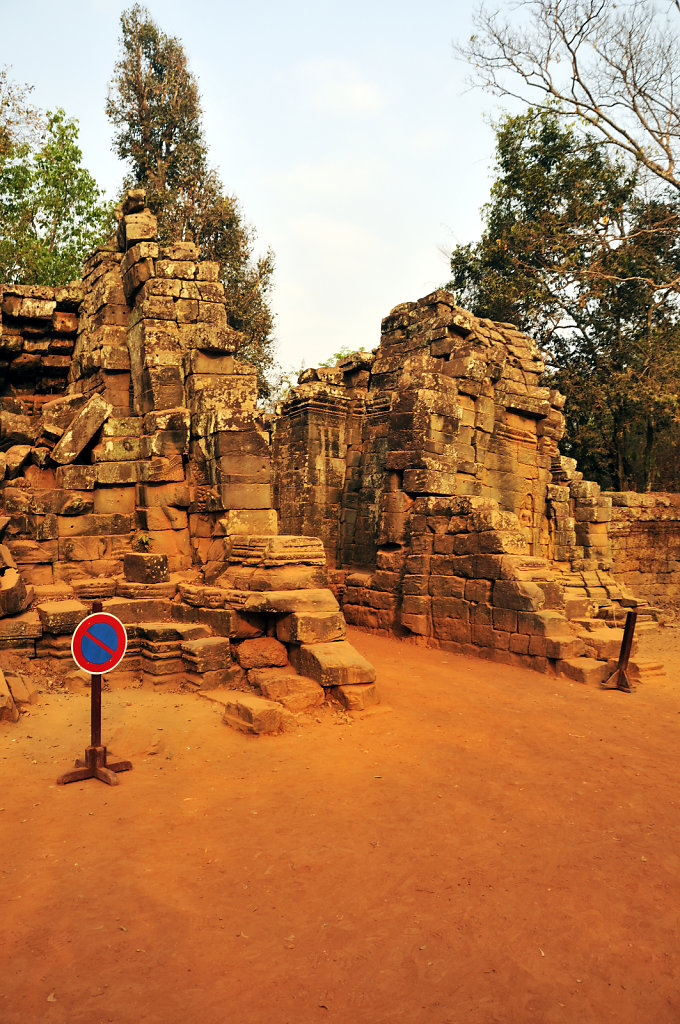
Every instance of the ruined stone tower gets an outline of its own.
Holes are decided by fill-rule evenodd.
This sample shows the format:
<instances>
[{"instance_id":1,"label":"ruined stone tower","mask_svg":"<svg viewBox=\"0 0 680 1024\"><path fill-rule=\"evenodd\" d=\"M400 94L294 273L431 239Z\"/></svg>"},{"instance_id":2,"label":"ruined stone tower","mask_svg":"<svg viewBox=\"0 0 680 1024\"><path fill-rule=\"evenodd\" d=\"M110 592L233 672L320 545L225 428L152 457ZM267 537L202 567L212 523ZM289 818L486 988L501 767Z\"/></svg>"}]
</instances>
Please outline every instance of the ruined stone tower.
<instances>
[{"instance_id":1,"label":"ruined stone tower","mask_svg":"<svg viewBox=\"0 0 680 1024\"><path fill-rule=\"evenodd\" d=\"M226 710L244 728L279 728L284 714L316 705L329 693L351 708L375 701L374 669L344 640L345 623L327 583L323 543L312 536L280 535L271 496L269 439L257 411L256 370L235 356L241 338L228 324L218 264L199 261L196 246L188 241L159 246L155 217L145 208L143 191L128 192L115 242L97 250L86 262L82 281L64 288L6 287L2 291L0 413L0 564L0 649L11 647L30 655L70 658L70 634L89 609L84 602L95 597L129 626L127 669L160 684L170 681L206 688L229 685L244 691Z\"/></svg>"},{"instance_id":2,"label":"ruined stone tower","mask_svg":"<svg viewBox=\"0 0 680 1024\"><path fill-rule=\"evenodd\" d=\"M561 456L557 445L564 432L563 396L540 385L544 364L534 342L511 326L480 319L457 307L451 294L439 290L415 302L399 305L383 320L380 346L372 353L359 352L332 367L305 371L281 410L274 432L275 497L283 527L322 536L327 554L344 583L343 608L347 620L368 629L396 632L471 653L542 670L557 670L577 679L604 679L620 643L620 633L607 625L622 622L627 607L646 608L612 572L614 561L609 531L613 504L622 505L621 496L603 495L595 483L584 481L574 461Z\"/></svg>"}]
</instances>

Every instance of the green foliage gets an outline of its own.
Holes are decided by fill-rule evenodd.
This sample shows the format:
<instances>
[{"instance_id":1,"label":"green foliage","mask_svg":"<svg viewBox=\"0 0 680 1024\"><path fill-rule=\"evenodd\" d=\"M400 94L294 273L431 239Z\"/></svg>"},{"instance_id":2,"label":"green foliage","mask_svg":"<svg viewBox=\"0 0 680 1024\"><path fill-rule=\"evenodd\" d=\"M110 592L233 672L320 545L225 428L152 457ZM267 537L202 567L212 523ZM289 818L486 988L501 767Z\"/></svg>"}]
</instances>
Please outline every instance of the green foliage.
<instances>
[{"instance_id":1,"label":"green foliage","mask_svg":"<svg viewBox=\"0 0 680 1024\"><path fill-rule=\"evenodd\" d=\"M273 366L273 316L268 302L275 260L271 251L258 258L253 256L254 232L244 221L237 198L226 193L218 174L209 166L197 81L189 69L181 41L164 33L143 6L136 4L121 15L121 55L114 68L106 109L115 129L114 150L131 167L124 187L144 186L149 205L158 218L160 240L191 239L198 245L201 258L219 261L227 300L227 312L232 326L243 333L246 339L238 355L256 365L261 395L266 396L270 387L268 378Z\"/></svg>"},{"instance_id":2,"label":"green foliage","mask_svg":"<svg viewBox=\"0 0 680 1024\"><path fill-rule=\"evenodd\" d=\"M484 208L485 229L479 244L458 246L451 255L451 288L461 305L484 317L513 324L535 337L548 359L548 382L566 394L567 435L562 449L577 458L581 469L604 486L619 489L680 488L678 459L668 459L668 447L679 442L678 377L680 373L680 201L669 191L650 197L643 192L637 173L611 157L604 144L560 120L556 111L532 111L502 120L497 130L497 174L488 204Z\"/></svg>"},{"instance_id":3,"label":"green foliage","mask_svg":"<svg viewBox=\"0 0 680 1024\"><path fill-rule=\"evenodd\" d=\"M12 96L2 89L3 82L0 78L0 279L9 283L64 284L80 276L82 262L89 252L112 232L114 225L112 206L104 201L103 194L88 171L82 167L77 124L60 110L41 115L31 108L21 107L25 93L15 91Z\"/></svg>"},{"instance_id":4,"label":"green foliage","mask_svg":"<svg viewBox=\"0 0 680 1024\"><path fill-rule=\"evenodd\" d=\"M338 351L330 356L325 360L317 364L322 367L334 367L339 361L355 354L358 350L343 345Z\"/></svg>"}]
</instances>

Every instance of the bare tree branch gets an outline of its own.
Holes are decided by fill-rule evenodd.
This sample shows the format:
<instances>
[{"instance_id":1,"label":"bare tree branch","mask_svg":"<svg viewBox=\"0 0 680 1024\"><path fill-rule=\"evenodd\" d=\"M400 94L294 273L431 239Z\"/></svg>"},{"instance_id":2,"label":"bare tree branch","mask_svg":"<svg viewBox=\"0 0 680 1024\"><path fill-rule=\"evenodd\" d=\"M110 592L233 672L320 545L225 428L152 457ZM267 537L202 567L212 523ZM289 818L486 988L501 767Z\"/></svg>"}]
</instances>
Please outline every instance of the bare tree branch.
<instances>
[{"instance_id":1,"label":"bare tree branch","mask_svg":"<svg viewBox=\"0 0 680 1024\"><path fill-rule=\"evenodd\" d=\"M594 128L606 140L649 171L655 179L680 191L680 99L680 46L678 39L680 0L671 0L663 12L644 0L521 0L510 7L507 16L481 6L475 17L476 35L454 49L473 66L473 81L498 96L519 99L541 110L559 108L566 116L576 116Z\"/></svg>"}]
</instances>

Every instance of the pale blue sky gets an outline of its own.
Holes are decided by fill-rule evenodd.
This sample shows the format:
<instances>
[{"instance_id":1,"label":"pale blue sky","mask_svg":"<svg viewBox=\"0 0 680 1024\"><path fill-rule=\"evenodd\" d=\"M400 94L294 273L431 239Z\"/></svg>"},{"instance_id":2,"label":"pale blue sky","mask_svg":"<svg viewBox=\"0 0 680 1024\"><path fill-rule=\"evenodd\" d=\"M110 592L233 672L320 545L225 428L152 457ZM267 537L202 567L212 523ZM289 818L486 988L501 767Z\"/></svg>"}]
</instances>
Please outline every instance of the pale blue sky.
<instances>
[{"instance_id":1,"label":"pale blue sky","mask_svg":"<svg viewBox=\"0 0 680 1024\"><path fill-rule=\"evenodd\" d=\"M256 0L251 5L149 0L146 6L164 31L180 38L199 82L209 154L229 191L239 196L246 219L257 229L259 248L273 247L277 267L272 304L276 314L280 361L286 366L314 365L343 346L371 348L379 343L380 321L396 303L418 298L447 280L448 264L440 249L477 238L480 229L479 208L488 197L494 135L485 118L498 112L492 97L466 88L466 68L453 58L452 40L470 35L472 4L425 0L418 3L347 0L331 3L326 0ZM63 2L0 0L2 35L0 63L10 63L14 80L34 84L34 102L45 108L60 106L78 120L85 165L113 196L123 171L111 151L111 128L103 111L108 84L118 52L119 15L129 4L111 0L75 0Z\"/></svg>"}]
</instances>

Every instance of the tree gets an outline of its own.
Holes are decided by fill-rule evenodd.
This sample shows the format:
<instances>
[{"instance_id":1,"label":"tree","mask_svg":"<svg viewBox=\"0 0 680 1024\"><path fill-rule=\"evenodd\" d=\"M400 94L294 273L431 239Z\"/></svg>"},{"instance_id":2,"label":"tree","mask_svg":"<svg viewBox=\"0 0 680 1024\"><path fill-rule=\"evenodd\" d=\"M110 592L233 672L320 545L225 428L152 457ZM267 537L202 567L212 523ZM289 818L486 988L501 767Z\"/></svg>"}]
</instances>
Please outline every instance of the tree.
<instances>
[{"instance_id":1,"label":"tree","mask_svg":"<svg viewBox=\"0 0 680 1024\"><path fill-rule=\"evenodd\" d=\"M680 200L673 190L650 199L641 189L637 172L614 159L603 142L564 123L557 111L529 110L526 114L503 118L497 129L497 168L490 201L484 208L485 229L479 244L458 246L451 255L451 288L460 303L481 316L512 323L535 337L548 358L548 381L566 394L567 453L575 456L586 474L609 488L645 490L653 486L680 487L679 466L664 457L669 441L678 442L680 351Z\"/></svg>"},{"instance_id":2,"label":"tree","mask_svg":"<svg viewBox=\"0 0 680 1024\"><path fill-rule=\"evenodd\" d=\"M562 116L575 116L595 130L603 140L616 147L663 184L680 191L680 105L680 47L678 41L680 0L668 0L662 9L645 0L522 0L512 6L513 25L498 12L480 8L475 18L476 34L455 49L474 66L473 80L498 96L518 98L541 110L551 110L556 99Z\"/></svg>"},{"instance_id":3,"label":"tree","mask_svg":"<svg viewBox=\"0 0 680 1024\"><path fill-rule=\"evenodd\" d=\"M273 317L268 300L273 274L273 255L270 250L257 259L253 255L254 232L244 221L237 198L226 193L218 173L209 166L198 88L179 40L164 34L144 7L136 4L121 15L121 51L110 86L106 109L115 129L114 150L130 167L124 187L144 186L149 206L158 217L160 241L191 238L198 246L201 258L220 261L230 323L246 337L239 356L256 365L261 395L266 395L269 388L267 376L273 365Z\"/></svg>"},{"instance_id":4,"label":"tree","mask_svg":"<svg viewBox=\"0 0 680 1024\"><path fill-rule=\"evenodd\" d=\"M25 105L26 91L9 86L6 79L0 81L0 280L10 283L61 285L80 276L83 261L90 251L112 233L114 226L112 205L106 202L94 179L81 163L82 153L78 145L78 128L74 121L67 118L63 110L43 114Z\"/></svg>"}]
</instances>

